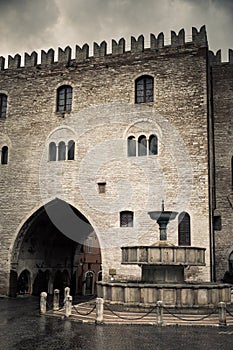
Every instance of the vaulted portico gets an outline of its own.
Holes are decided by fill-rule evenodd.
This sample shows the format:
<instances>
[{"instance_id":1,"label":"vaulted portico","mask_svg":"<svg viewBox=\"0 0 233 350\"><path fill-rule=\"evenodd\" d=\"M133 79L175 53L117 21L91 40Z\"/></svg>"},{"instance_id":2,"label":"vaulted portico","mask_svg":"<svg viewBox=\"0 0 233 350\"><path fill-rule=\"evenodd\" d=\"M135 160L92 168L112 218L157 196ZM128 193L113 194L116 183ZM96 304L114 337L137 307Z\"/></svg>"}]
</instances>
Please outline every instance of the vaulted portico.
<instances>
[{"instance_id":1,"label":"vaulted portico","mask_svg":"<svg viewBox=\"0 0 233 350\"><path fill-rule=\"evenodd\" d=\"M21 228L15 241L12 253L9 295L14 296L18 294L26 293L38 295L42 290L52 294L54 288L58 288L63 292L64 287L70 286L73 295L83 289L78 284L83 282L85 276L80 276L79 267L79 257L88 237L93 234L93 228L87 219L75 208L66 202L56 198L35 212L24 224ZM101 270L100 258L99 261L95 262L95 269ZM91 272L94 267L89 265Z\"/></svg>"}]
</instances>

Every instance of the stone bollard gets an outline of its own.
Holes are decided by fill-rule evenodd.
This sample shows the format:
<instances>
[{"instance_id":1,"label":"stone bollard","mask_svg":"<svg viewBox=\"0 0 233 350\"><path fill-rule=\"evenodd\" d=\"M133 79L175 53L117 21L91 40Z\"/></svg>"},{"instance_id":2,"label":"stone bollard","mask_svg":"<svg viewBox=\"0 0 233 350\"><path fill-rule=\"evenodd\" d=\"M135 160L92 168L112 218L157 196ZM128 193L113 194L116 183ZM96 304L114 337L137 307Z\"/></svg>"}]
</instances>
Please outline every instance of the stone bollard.
<instances>
[{"instance_id":1,"label":"stone bollard","mask_svg":"<svg viewBox=\"0 0 233 350\"><path fill-rule=\"evenodd\" d=\"M59 295L60 291L57 289L54 290L53 306L53 311L55 311L59 310Z\"/></svg>"},{"instance_id":2,"label":"stone bollard","mask_svg":"<svg viewBox=\"0 0 233 350\"><path fill-rule=\"evenodd\" d=\"M71 315L72 311L72 296L68 295L66 299L65 306L65 316L68 317Z\"/></svg>"},{"instance_id":3,"label":"stone bollard","mask_svg":"<svg viewBox=\"0 0 233 350\"><path fill-rule=\"evenodd\" d=\"M47 294L46 292L42 292L40 295L40 312L41 314L45 314L46 313L47 305Z\"/></svg>"},{"instance_id":4,"label":"stone bollard","mask_svg":"<svg viewBox=\"0 0 233 350\"><path fill-rule=\"evenodd\" d=\"M163 305L162 301L157 301L157 324L158 326L162 326L163 324Z\"/></svg>"},{"instance_id":5,"label":"stone bollard","mask_svg":"<svg viewBox=\"0 0 233 350\"><path fill-rule=\"evenodd\" d=\"M67 286L64 290L64 306L66 304L66 300L69 295L70 297L70 288L68 287Z\"/></svg>"},{"instance_id":6,"label":"stone bollard","mask_svg":"<svg viewBox=\"0 0 233 350\"><path fill-rule=\"evenodd\" d=\"M104 299L102 298L98 298L97 296L96 301L96 324L100 324L103 323L103 319L104 303Z\"/></svg>"},{"instance_id":7,"label":"stone bollard","mask_svg":"<svg viewBox=\"0 0 233 350\"><path fill-rule=\"evenodd\" d=\"M218 306L219 308L219 326L224 326L228 325L226 323L226 303L224 302L219 302Z\"/></svg>"}]
</instances>

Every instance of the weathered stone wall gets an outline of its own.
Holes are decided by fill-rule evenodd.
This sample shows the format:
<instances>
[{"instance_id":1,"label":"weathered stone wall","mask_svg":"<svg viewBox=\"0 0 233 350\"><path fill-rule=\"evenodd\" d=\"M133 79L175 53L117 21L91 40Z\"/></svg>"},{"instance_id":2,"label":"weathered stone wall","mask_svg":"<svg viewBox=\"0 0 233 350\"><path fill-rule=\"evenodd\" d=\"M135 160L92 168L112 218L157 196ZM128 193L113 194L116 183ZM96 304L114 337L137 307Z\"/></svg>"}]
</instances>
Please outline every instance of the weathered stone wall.
<instances>
[{"instance_id":1,"label":"weathered stone wall","mask_svg":"<svg viewBox=\"0 0 233 350\"><path fill-rule=\"evenodd\" d=\"M232 50L230 50L229 62L222 63L220 53L217 54L217 59L213 64L212 69L213 91L214 132L215 153L216 205L215 216L221 216L221 227L215 231L215 243L216 259L215 263L216 267L216 277L218 281L223 278L225 272L229 270L228 259L230 254L233 250L232 234L233 232L233 218L232 165L231 161L233 154L233 135L232 131L233 127L233 69Z\"/></svg>"},{"instance_id":2,"label":"weathered stone wall","mask_svg":"<svg viewBox=\"0 0 233 350\"><path fill-rule=\"evenodd\" d=\"M95 48L95 57L87 57L85 48L76 50L80 55L71 61L69 51L60 52L60 61L53 64L53 53L42 54L42 64L37 65L34 54L25 61L25 67L19 67L19 58L9 59L9 69L0 71L0 92L8 94L7 118L0 121L0 141L9 147L9 163L0 167L0 218L1 228L0 293L7 293L12 251L16 237L25 221L41 206L57 197L70 203L85 215L97 233L101 245L103 277L108 278L108 268L116 268L118 278L139 278L140 268L121 265L121 246L131 244L150 244L158 240L158 226L149 218L148 211L161 209L161 200L165 198L165 209L189 212L191 219L191 245L206 248L206 267L200 268L192 278L209 280L210 261L209 256L209 204L208 181L208 134L206 56L206 38L202 28L200 32L193 30L193 42L183 43L181 32L179 38L173 35L171 46L163 47L161 38L157 41L152 37L152 49L143 49L142 38L137 41L132 40L131 52L124 52L122 45L114 46L114 54L106 55L105 45ZM139 157L127 157L127 135L141 131L143 133L156 133L159 140L159 151L157 156ZM48 145L51 140L59 141L71 137L76 142L75 161L48 162ZM135 106L135 79L145 73L154 77L154 102ZM56 112L56 91L58 87L67 83L73 87L73 99L72 112L63 116ZM135 218L134 227L119 228L119 213L123 210L133 210ZM177 229L177 219L168 226L168 239L174 244L178 244ZM98 194L97 182L106 181L106 194Z\"/></svg>"}]
</instances>

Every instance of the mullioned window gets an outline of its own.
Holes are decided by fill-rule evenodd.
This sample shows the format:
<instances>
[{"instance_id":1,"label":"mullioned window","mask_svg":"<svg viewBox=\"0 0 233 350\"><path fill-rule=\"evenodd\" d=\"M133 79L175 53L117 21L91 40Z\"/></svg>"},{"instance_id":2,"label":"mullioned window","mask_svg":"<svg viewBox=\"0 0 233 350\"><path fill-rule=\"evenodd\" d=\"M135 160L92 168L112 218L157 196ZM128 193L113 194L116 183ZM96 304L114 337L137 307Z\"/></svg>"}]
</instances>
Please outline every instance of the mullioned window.
<instances>
[{"instance_id":1,"label":"mullioned window","mask_svg":"<svg viewBox=\"0 0 233 350\"><path fill-rule=\"evenodd\" d=\"M57 112L65 113L66 112L70 112L72 109L72 87L68 85L63 85L57 89Z\"/></svg>"},{"instance_id":2,"label":"mullioned window","mask_svg":"<svg viewBox=\"0 0 233 350\"><path fill-rule=\"evenodd\" d=\"M129 136L127 140L128 154L129 157L142 156L153 155L157 155L158 153L158 139L156 135L155 134L151 134L148 138L144 135L140 135L137 139L133 135Z\"/></svg>"},{"instance_id":3,"label":"mullioned window","mask_svg":"<svg viewBox=\"0 0 233 350\"><path fill-rule=\"evenodd\" d=\"M154 81L153 77L146 75L144 76L142 76L136 79L135 84L135 103L142 103L153 102L154 98Z\"/></svg>"},{"instance_id":4,"label":"mullioned window","mask_svg":"<svg viewBox=\"0 0 233 350\"><path fill-rule=\"evenodd\" d=\"M59 160L57 161L70 160L74 160L75 158L75 142L72 140L70 140L67 145L64 141L60 141L57 145L55 142L50 142L49 147L49 161L54 161Z\"/></svg>"},{"instance_id":5,"label":"mullioned window","mask_svg":"<svg viewBox=\"0 0 233 350\"><path fill-rule=\"evenodd\" d=\"M0 94L0 119L4 119L6 118L7 104L7 95L3 94Z\"/></svg>"}]
</instances>

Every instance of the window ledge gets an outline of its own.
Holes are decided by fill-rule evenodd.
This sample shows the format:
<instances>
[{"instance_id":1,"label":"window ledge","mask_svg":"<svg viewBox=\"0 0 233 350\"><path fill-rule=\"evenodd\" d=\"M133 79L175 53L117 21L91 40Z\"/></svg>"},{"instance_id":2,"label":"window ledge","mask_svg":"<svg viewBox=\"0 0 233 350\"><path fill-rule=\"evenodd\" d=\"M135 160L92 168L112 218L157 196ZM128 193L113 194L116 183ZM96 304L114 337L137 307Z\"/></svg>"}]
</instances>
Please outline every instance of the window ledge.
<instances>
[{"instance_id":1,"label":"window ledge","mask_svg":"<svg viewBox=\"0 0 233 350\"><path fill-rule=\"evenodd\" d=\"M56 111L55 114L57 117L63 118L68 117L71 113L71 111L60 112Z\"/></svg>"}]
</instances>

